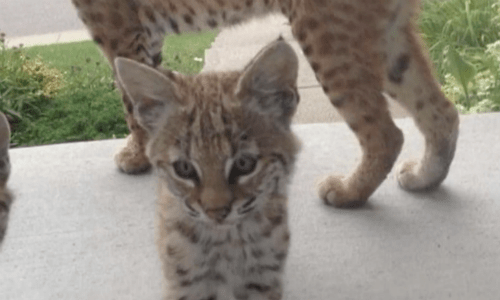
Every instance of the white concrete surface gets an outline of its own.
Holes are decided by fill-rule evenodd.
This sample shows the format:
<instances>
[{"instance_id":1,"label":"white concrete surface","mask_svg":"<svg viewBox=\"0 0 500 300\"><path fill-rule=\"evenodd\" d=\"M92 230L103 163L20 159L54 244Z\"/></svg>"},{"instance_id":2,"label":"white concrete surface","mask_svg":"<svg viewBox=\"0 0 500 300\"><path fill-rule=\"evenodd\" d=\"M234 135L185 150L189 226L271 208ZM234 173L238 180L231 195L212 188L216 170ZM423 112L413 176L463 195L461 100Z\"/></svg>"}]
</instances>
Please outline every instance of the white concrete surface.
<instances>
[{"instance_id":1,"label":"white concrete surface","mask_svg":"<svg viewBox=\"0 0 500 300\"><path fill-rule=\"evenodd\" d=\"M312 189L317 178L329 172L344 173L352 168L360 152L354 137L344 123L297 125L293 127L304 143L290 191L290 204L292 239L285 277L285 300L365 299L488 300L498 299L500 292L499 278L500 270L500 154L500 114L463 116L456 157L449 175L442 186L432 193L412 194L399 189L392 173L364 208L353 210L341 210L324 206ZM118 173L110 156L124 140L109 140L18 149L11 150L13 169L10 184L17 197L12 209L10 226L0 257L0 300L60 300L161 299L161 272L153 240L155 204L155 180L152 174L129 176ZM407 136L401 159L420 155L423 142L410 119L400 119L396 122Z\"/></svg>"},{"instance_id":2,"label":"white concrete surface","mask_svg":"<svg viewBox=\"0 0 500 300\"><path fill-rule=\"evenodd\" d=\"M6 32L7 36L14 37L39 35L63 31L84 29L83 23L78 19L76 11L71 0L0 0L0 31Z\"/></svg>"},{"instance_id":3,"label":"white concrete surface","mask_svg":"<svg viewBox=\"0 0 500 300\"><path fill-rule=\"evenodd\" d=\"M82 29L78 30L74 30L43 34L38 35L34 35L15 37L6 36L6 44L7 48L18 47L21 45L24 47L38 46L49 45L59 43L81 42L82 41L91 40L90 35L87 30Z\"/></svg>"}]
</instances>

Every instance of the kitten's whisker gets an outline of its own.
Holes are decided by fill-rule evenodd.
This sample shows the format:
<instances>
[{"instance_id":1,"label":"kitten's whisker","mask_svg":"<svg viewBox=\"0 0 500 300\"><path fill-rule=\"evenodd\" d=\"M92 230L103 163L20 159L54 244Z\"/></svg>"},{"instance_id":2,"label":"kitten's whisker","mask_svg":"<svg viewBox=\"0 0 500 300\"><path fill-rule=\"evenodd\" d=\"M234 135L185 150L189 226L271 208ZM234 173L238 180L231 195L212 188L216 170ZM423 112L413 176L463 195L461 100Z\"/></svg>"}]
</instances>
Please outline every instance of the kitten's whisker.
<instances>
[{"instance_id":1,"label":"kitten's whisker","mask_svg":"<svg viewBox=\"0 0 500 300\"><path fill-rule=\"evenodd\" d=\"M193 208L188 202L189 201L184 201L185 206L187 207L189 211L188 210L188 214L194 217L197 217L201 214Z\"/></svg>"},{"instance_id":2,"label":"kitten's whisker","mask_svg":"<svg viewBox=\"0 0 500 300\"><path fill-rule=\"evenodd\" d=\"M254 209L256 207L251 205L256 201L256 196L254 196L251 198L240 207L240 209L238 209L238 213L240 214L244 214Z\"/></svg>"},{"instance_id":3,"label":"kitten's whisker","mask_svg":"<svg viewBox=\"0 0 500 300\"><path fill-rule=\"evenodd\" d=\"M254 195L250 200L243 204L242 208L246 208L256 201L256 197Z\"/></svg>"}]
</instances>

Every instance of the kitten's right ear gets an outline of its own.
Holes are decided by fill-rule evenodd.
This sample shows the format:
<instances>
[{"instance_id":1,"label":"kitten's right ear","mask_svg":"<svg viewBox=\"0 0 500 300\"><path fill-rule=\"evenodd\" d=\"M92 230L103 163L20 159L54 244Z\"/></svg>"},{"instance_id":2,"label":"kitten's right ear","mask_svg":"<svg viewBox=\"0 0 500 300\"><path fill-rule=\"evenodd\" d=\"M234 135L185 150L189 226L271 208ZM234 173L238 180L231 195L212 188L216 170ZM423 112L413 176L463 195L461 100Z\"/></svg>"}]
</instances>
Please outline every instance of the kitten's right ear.
<instances>
[{"instance_id":1,"label":"kitten's right ear","mask_svg":"<svg viewBox=\"0 0 500 300\"><path fill-rule=\"evenodd\" d=\"M155 132L166 113L171 112L179 107L180 103L176 91L175 83L169 78L155 69L127 58L117 57L114 62L117 78L121 87L129 97L133 104L134 108L134 115L142 126L151 134Z\"/></svg>"}]
</instances>

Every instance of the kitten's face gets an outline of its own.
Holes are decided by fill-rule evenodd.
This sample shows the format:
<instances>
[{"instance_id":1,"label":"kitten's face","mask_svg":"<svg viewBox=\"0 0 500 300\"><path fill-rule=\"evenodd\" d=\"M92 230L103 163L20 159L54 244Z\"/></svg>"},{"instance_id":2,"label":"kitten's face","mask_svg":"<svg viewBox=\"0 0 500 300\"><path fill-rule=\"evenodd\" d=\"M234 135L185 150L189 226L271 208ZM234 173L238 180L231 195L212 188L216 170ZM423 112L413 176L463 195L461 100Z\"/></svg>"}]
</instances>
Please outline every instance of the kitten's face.
<instances>
[{"instance_id":1,"label":"kitten's face","mask_svg":"<svg viewBox=\"0 0 500 300\"><path fill-rule=\"evenodd\" d=\"M167 71L162 72L124 58L116 58L115 69L120 83L134 105L134 115L150 136L147 154L171 192L183 207L186 215L198 220L219 224L230 224L262 209L276 196L282 197L299 146L290 130L291 120L299 100L296 85L298 69L298 60L291 46L281 39L268 45L240 72L214 73L189 77Z\"/></svg>"},{"instance_id":2,"label":"kitten's face","mask_svg":"<svg viewBox=\"0 0 500 300\"><path fill-rule=\"evenodd\" d=\"M150 145L148 153L162 180L167 184L170 191L182 205L186 216L205 222L220 224L232 224L253 213L261 211L273 194L280 195L284 194L288 177L291 172L294 155L297 149L294 136L290 131L281 129L254 112L248 111L236 100L231 98L233 94L230 87L229 92L218 97L206 92L183 94L193 104L169 116Z\"/></svg>"}]
</instances>

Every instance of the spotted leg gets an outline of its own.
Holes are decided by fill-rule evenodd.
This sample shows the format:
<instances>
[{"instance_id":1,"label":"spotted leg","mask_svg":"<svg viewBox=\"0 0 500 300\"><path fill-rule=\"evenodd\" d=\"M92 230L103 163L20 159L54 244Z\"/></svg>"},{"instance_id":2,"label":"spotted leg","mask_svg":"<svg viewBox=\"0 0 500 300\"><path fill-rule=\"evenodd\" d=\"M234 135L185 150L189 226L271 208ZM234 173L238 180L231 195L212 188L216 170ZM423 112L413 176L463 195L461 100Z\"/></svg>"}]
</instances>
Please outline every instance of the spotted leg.
<instances>
[{"instance_id":1,"label":"spotted leg","mask_svg":"<svg viewBox=\"0 0 500 300\"><path fill-rule=\"evenodd\" d=\"M411 113L417 126L425 138L425 151L421 159L403 162L397 169L397 178L400 185L404 189L414 191L431 189L438 186L446 177L453 159L457 142L459 123L458 112L450 101L443 95L438 84L434 78L428 59L422 52L421 42L413 24L396 20L389 33L388 42L386 50L388 60L386 76L384 86L386 91L391 95Z\"/></svg>"},{"instance_id":2,"label":"spotted leg","mask_svg":"<svg viewBox=\"0 0 500 300\"><path fill-rule=\"evenodd\" d=\"M161 49L165 32L160 30L154 31L143 25L148 22L152 14L151 10L139 10L135 1L102 1L72 0L78 11L79 17L86 25L94 40L100 47L112 66L116 57L126 57L146 64L155 67L161 63ZM145 153L145 147L148 140L147 132L139 125L134 115L133 106L128 96L122 91L122 99L125 107L126 119L130 132L125 145L115 156L115 162L119 169L126 173L137 173L142 172L150 168L150 163Z\"/></svg>"}]
</instances>

